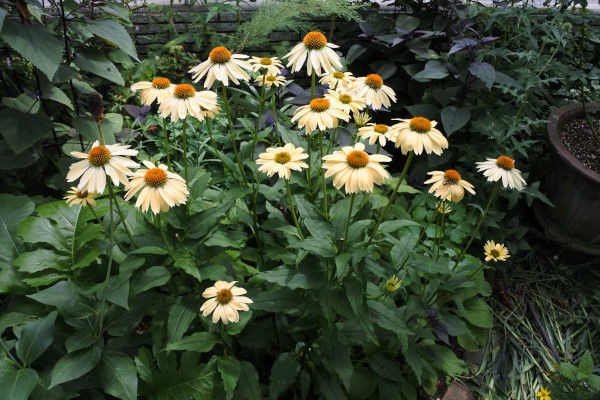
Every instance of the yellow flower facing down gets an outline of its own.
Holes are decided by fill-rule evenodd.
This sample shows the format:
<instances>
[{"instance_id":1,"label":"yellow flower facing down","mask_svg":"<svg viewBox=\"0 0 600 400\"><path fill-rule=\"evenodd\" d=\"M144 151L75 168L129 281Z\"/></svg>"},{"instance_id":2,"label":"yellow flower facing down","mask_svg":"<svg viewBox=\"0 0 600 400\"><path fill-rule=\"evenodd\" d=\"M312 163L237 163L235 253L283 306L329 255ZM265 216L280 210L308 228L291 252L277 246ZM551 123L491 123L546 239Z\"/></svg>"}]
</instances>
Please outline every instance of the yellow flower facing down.
<instances>
[{"instance_id":1,"label":"yellow flower facing down","mask_svg":"<svg viewBox=\"0 0 600 400\"><path fill-rule=\"evenodd\" d=\"M364 77L358 77L354 83L350 85L349 90L355 90L359 96L365 99L366 104L374 110L379 110L383 108L390 108L392 102L396 102L396 96L394 90L384 84L384 80L378 74L371 74Z\"/></svg>"},{"instance_id":2,"label":"yellow flower facing down","mask_svg":"<svg viewBox=\"0 0 600 400\"><path fill-rule=\"evenodd\" d=\"M292 144L286 144L285 146L274 148L267 148L265 153L261 153L256 161L256 163L261 166L257 169L270 177L277 173L280 178L290 179L291 174L291 170L300 171L304 168L308 168L308 166L303 160L309 157L302 147L297 148Z\"/></svg>"},{"instance_id":3,"label":"yellow flower facing down","mask_svg":"<svg viewBox=\"0 0 600 400\"><path fill-rule=\"evenodd\" d=\"M391 294L399 290L402 284L402 280L399 280L396 275L391 276L386 282L384 286L384 290L389 294Z\"/></svg>"},{"instance_id":4,"label":"yellow flower facing down","mask_svg":"<svg viewBox=\"0 0 600 400\"><path fill-rule=\"evenodd\" d=\"M172 90L175 86L169 79L162 77L156 77L151 82L145 81L134 83L130 88L133 92L140 90L140 97L142 105L151 105L155 101L161 103L163 99L170 96Z\"/></svg>"},{"instance_id":5,"label":"yellow flower facing down","mask_svg":"<svg viewBox=\"0 0 600 400\"><path fill-rule=\"evenodd\" d=\"M403 154L407 154L410 151L414 151L415 155L420 155L424 151L428 154L433 153L437 155L441 155L443 150L448 148L449 145L447 140L441 132L435 128L438 122L422 117L415 117L411 119L393 119L401 121L400 123L393 125L397 132L394 140L396 148L400 147Z\"/></svg>"},{"instance_id":6,"label":"yellow flower facing down","mask_svg":"<svg viewBox=\"0 0 600 400\"><path fill-rule=\"evenodd\" d=\"M507 156L503 155L496 159L488 158L483 162L478 162L476 163L478 171L482 172L489 182L493 182L502 180L502 184L505 188L516 189L521 192L526 185L526 181L522 178L521 173L515 166L514 160Z\"/></svg>"},{"instance_id":7,"label":"yellow flower facing down","mask_svg":"<svg viewBox=\"0 0 600 400\"><path fill-rule=\"evenodd\" d=\"M485 260L486 262L491 261L497 262L498 261L506 261L510 257L508 249L504 245L500 243L496 243L492 240L488 240L484 246Z\"/></svg>"},{"instance_id":8,"label":"yellow flower facing down","mask_svg":"<svg viewBox=\"0 0 600 400\"><path fill-rule=\"evenodd\" d=\"M95 198L96 193L92 192L78 190L77 187L71 187L67 194L63 199L65 199L68 205L71 206L79 204L83 206L87 206L88 204L93 207L96 205Z\"/></svg>"},{"instance_id":9,"label":"yellow flower facing down","mask_svg":"<svg viewBox=\"0 0 600 400\"><path fill-rule=\"evenodd\" d=\"M424 184L432 184L428 192L433 194L437 197L443 200L452 201L458 203L463 199L465 189L474 195L475 193L473 185L463 179L458 171L451 169L444 171L436 171L428 172L428 175L432 175L430 179L424 182Z\"/></svg>"},{"instance_id":10,"label":"yellow flower facing down","mask_svg":"<svg viewBox=\"0 0 600 400\"><path fill-rule=\"evenodd\" d=\"M551 391L544 387L541 387L539 391L538 391L536 395L539 399L540 400L551 400Z\"/></svg>"},{"instance_id":11,"label":"yellow flower facing down","mask_svg":"<svg viewBox=\"0 0 600 400\"><path fill-rule=\"evenodd\" d=\"M364 143L357 143L354 147L350 146L343 147L341 151L336 151L332 154L323 157L324 162L321 166L326 169L325 178L333 176L333 184L338 190L343 186L347 194L354 193L361 191L368 192L372 192L374 188L374 184L381 184L386 179L390 177L389 173L384 169L380 162L390 162L391 158L380 154L370 155L364 151L365 147Z\"/></svg>"},{"instance_id":12,"label":"yellow flower facing down","mask_svg":"<svg viewBox=\"0 0 600 400\"><path fill-rule=\"evenodd\" d=\"M298 121L298 128L305 128L305 132L307 135L318 129L321 130L338 127L338 118L347 122L350 119L348 113L344 112L339 104L324 98L315 98L307 105L298 107L290 121L293 122Z\"/></svg>"},{"instance_id":13,"label":"yellow flower facing down","mask_svg":"<svg viewBox=\"0 0 600 400\"><path fill-rule=\"evenodd\" d=\"M189 194L185 180L180 176L167 170L167 166L162 164L156 165L149 161L141 161L148 169L141 169L135 172L131 180L125 187L127 191L125 195L126 202L133 197L140 190L135 206L145 213L150 208L153 213L165 212L171 207L183 204L187 201L187 197Z\"/></svg>"},{"instance_id":14,"label":"yellow flower facing down","mask_svg":"<svg viewBox=\"0 0 600 400\"><path fill-rule=\"evenodd\" d=\"M202 304L200 309L205 317L212 313L212 322L217 323L220 319L223 324L231 322L239 322L239 315L238 311L249 311L248 305L254 302L243 295L247 293L245 289L235 286L237 281L228 282L222 281L217 281L214 286L207 288L202 294L203 297L209 299Z\"/></svg>"},{"instance_id":15,"label":"yellow flower facing down","mask_svg":"<svg viewBox=\"0 0 600 400\"><path fill-rule=\"evenodd\" d=\"M283 57L288 59L287 66L291 66L291 72L295 72L299 71L306 61L307 70L307 74L311 75L314 69L315 74L320 76L323 73L333 72L342 68L342 65L339 57L333 49L340 46L327 42L327 38L320 32L313 31L308 33L304 38L302 42L293 47L294 48Z\"/></svg>"},{"instance_id":16,"label":"yellow flower facing down","mask_svg":"<svg viewBox=\"0 0 600 400\"><path fill-rule=\"evenodd\" d=\"M445 201L439 201L441 202L437 202L435 206L436 212L440 214L448 214L453 211L449 204Z\"/></svg>"},{"instance_id":17,"label":"yellow flower facing down","mask_svg":"<svg viewBox=\"0 0 600 400\"><path fill-rule=\"evenodd\" d=\"M269 75L278 75L283 67L283 65L280 60L276 57L254 57L254 56L250 58L249 62L251 65L254 72L260 73L264 71Z\"/></svg>"},{"instance_id":18,"label":"yellow flower facing down","mask_svg":"<svg viewBox=\"0 0 600 400\"><path fill-rule=\"evenodd\" d=\"M215 81L222 82L225 86L229 86L229 80L238 85L240 80L247 81L251 78L246 71L252 70L252 65L246 60L249 56L240 54L232 54L230 50L223 46L219 46L212 49L207 60L194 67L189 70L195 83L196 83L206 76L204 87L210 89Z\"/></svg>"}]
</instances>

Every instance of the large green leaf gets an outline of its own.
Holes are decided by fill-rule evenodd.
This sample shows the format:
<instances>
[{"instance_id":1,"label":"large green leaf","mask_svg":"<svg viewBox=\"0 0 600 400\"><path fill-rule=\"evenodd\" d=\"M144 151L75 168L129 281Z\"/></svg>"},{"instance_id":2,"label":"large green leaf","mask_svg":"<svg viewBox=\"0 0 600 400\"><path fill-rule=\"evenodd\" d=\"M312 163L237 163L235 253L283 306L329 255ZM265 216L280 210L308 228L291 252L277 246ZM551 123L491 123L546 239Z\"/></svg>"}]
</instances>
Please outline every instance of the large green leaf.
<instances>
[{"instance_id":1,"label":"large green leaf","mask_svg":"<svg viewBox=\"0 0 600 400\"><path fill-rule=\"evenodd\" d=\"M473 298L466 301L463 306L456 311L456 314L462 317L475 326L483 328L491 328L493 325L493 320L491 308L489 306L483 299L477 298Z\"/></svg>"},{"instance_id":2,"label":"large green leaf","mask_svg":"<svg viewBox=\"0 0 600 400\"><path fill-rule=\"evenodd\" d=\"M65 270L64 266L70 266L68 257L59 255L54 251L46 249L38 249L31 252L27 252L23 253L13 261L13 265L17 266L21 272L34 273L48 269Z\"/></svg>"},{"instance_id":3,"label":"large green leaf","mask_svg":"<svg viewBox=\"0 0 600 400\"><path fill-rule=\"evenodd\" d=\"M4 24L5 18L7 14L7 10L3 8L0 8L0 32L2 29Z\"/></svg>"},{"instance_id":4,"label":"large green leaf","mask_svg":"<svg viewBox=\"0 0 600 400\"><path fill-rule=\"evenodd\" d=\"M446 106L441 112L441 118L444 129L447 136L449 136L463 127L468 123L471 117L471 112L469 108L464 107Z\"/></svg>"},{"instance_id":5,"label":"large green leaf","mask_svg":"<svg viewBox=\"0 0 600 400\"><path fill-rule=\"evenodd\" d=\"M37 154L33 154L30 152L24 151L16 155L6 140L2 140L0 137L0 170L13 170L26 167L31 165L35 163L39 157Z\"/></svg>"},{"instance_id":6,"label":"large green leaf","mask_svg":"<svg viewBox=\"0 0 600 400\"><path fill-rule=\"evenodd\" d=\"M42 72L51 80L58 69L61 62L64 49L62 41L56 37L54 33L49 29L42 25L36 24L22 24L15 21L7 20L4 25L0 36L4 41L7 44L29 61Z\"/></svg>"},{"instance_id":7,"label":"large green leaf","mask_svg":"<svg viewBox=\"0 0 600 400\"><path fill-rule=\"evenodd\" d=\"M184 350L202 353L210 351L217 343L217 339L211 334L207 332L197 332L185 337L175 342L169 344L166 348L166 350Z\"/></svg>"},{"instance_id":8,"label":"large green leaf","mask_svg":"<svg viewBox=\"0 0 600 400\"><path fill-rule=\"evenodd\" d=\"M204 368L200 369L187 368L187 369L161 371L159 372L155 371L149 384L149 398L153 400L179 400L183 399L190 400L215 400L214 389L216 373L216 358L213 358Z\"/></svg>"},{"instance_id":9,"label":"large green leaf","mask_svg":"<svg viewBox=\"0 0 600 400\"><path fill-rule=\"evenodd\" d=\"M232 400L234 392L239 380L241 371L241 365L239 361L233 357L229 356L219 356L217 363L217 367L222 379L226 395L226 400Z\"/></svg>"},{"instance_id":10,"label":"large green leaf","mask_svg":"<svg viewBox=\"0 0 600 400\"><path fill-rule=\"evenodd\" d=\"M407 337L410 333L407 327L403 317L399 310L395 307L390 306L381 302L369 300L368 302L368 306L372 321L377 325L395 334L404 346L407 342Z\"/></svg>"},{"instance_id":11,"label":"large green leaf","mask_svg":"<svg viewBox=\"0 0 600 400\"><path fill-rule=\"evenodd\" d=\"M0 399L13 400L28 400L29 396L39 381L39 377L36 371L29 368L12 371L5 374L0 374Z\"/></svg>"},{"instance_id":12,"label":"large green leaf","mask_svg":"<svg viewBox=\"0 0 600 400\"><path fill-rule=\"evenodd\" d=\"M135 45L129 34L123 25L119 24L117 21L108 19L94 21L85 25L85 28L95 35L112 43L137 61L139 61L135 47Z\"/></svg>"},{"instance_id":13,"label":"large green leaf","mask_svg":"<svg viewBox=\"0 0 600 400\"><path fill-rule=\"evenodd\" d=\"M105 56L98 51L93 49L85 49L78 53L77 57L74 61L75 65L85 71L87 71L106 79L119 85L123 85L125 83L121 74L113 63Z\"/></svg>"},{"instance_id":14,"label":"large green leaf","mask_svg":"<svg viewBox=\"0 0 600 400\"><path fill-rule=\"evenodd\" d=\"M169 343L179 340L188 328L191 323L197 315L197 311L180 304L175 304L170 308L167 323L167 331Z\"/></svg>"},{"instance_id":15,"label":"large green leaf","mask_svg":"<svg viewBox=\"0 0 600 400\"><path fill-rule=\"evenodd\" d=\"M280 354L271 369L269 392L269 399L278 399L280 394L287 390L289 386L293 384L300 371L300 365L295 355L287 352Z\"/></svg>"},{"instance_id":16,"label":"large green leaf","mask_svg":"<svg viewBox=\"0 0 600 400\"><path fill-rule=\"evenodd\" d=\"M254 400L262 398L258 374L254 366L250 362L243 361L241 364L241 370L236 393L236 398L243 400Z\"/></svg>"},{"instance_id":17,"label":"large green leaf","mask_svg":"<svg viewBox=\"0 0 600 400\"><path fill-rule=\"evenodd\" d=\"M102 356L100 367L100 378L102 382L104 391L109 394L122 400L133 400L137 399L137 391L138 381L136 369L134 362L130 357L125 354L117 352L105 352Z\"/></svg>"},{"instance_id":18,"label":"large green leaf","mask_svg":"<svg viewBox=\"0 0 600 400\"><path fill-rule=\"evenodd\" d=\"M51 383L49 388L51 388L62 383L74 380L86 374L98 365L102 352L100 346L94 346L88 349L81 350L67 354L57 361L51 373Z\"/></svg>"},{"instance_id":19,"label":"large green leaf","mask_svg":"<svg viewBox=\"0 0 600 400\"><path fill-rule=\"evenodd\" d=\"M26 296L32 299L43 304L54 306L63 317L68 318L82 319L93 318L93 304L79 292L78 288L71 281L60 281L52 286L33 294ZM78 323L74 321L67 320L68 323L84 327L89 327L89 320Z\"/></svg>"},{"instance_id":20,"label":"large green leaf","mask_svg":"<svg viewBox=\"0 0 600 400\"><path fill-rule=\"evenodd\" d=\"M29 322L23 326L19 339L15 347L18 355L24 365L29 365L45 352L47 348L51 345L54 340L54 328L57 312L53 311L45 317Z\"/></svg>"},{"instance_id":21,"label":"large green leaf","mask_svg":"<svg viewBox=\"0 0 600 400\"><path fill-rule=\"evenodd\" d=\"M296 289L300 288L305 289L313 289L321 287L325 284L323 275L314 270L306 270L304 271L292 270L285 266L281 266L268 271L258 273L258 278L273 283L292 289Z\"/></svg>"},{"instance_id":22,"label":"large green leaf","mask_svg":"<svg viewBox=\"0 0 600 400\"><path fill-rule=\"evenodd\" d=\"M139 278L132 282L130 293L134 295L155 287L164 285L169 281L171 276L168 270L161 266L154 266L147 269Z\"/></svg>"},{"instance_id":23,"label":"large green leaf","mask_svg":"<svg viewBox=\"0 0 600 400\"><path fill-rule=\"evenodd\" d=\"M10 108L6 108L0 112L0 119L3 123L0 126L0 132L3 136L10 147L15 153L19 153L31 147L40 140L49 135L52 131L52 122L50 118L44 114L36 114L26 113Z\"/></svg>"}]
</instances>

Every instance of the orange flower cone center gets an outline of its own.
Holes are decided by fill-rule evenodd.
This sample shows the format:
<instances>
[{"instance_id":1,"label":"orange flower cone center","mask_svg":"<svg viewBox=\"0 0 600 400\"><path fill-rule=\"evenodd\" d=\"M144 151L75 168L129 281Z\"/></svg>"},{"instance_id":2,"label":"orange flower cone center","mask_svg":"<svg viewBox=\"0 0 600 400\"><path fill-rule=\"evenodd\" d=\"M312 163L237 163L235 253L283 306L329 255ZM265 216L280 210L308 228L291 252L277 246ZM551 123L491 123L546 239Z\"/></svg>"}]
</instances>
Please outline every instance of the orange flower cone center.
<instances>
[{"instance_id":1,"label":"orange flower cone center","mask_svg":"<svg viewBox=\"0 0 600 400\"><path fill-rule=\"evenodd\" d=\"M231 290L227 289L222 289L218 291L216 295L216 299L219 303L224 305L227 304L232 301L233 297Z\"/></svg>"},{"instance_id":2,"label":"orange flower cone center","mask_svg":"<svg viewBox=\"0 0 600 400\"><path fill-rule=\"evenodd\" d=\"M374 89L380 89L383 85L383 80L379 75L375 74L369 74L365 79L365 84L370 87Z\"/></svg>"},{"instance_id":3,"label":"orange flower cone center","mask_svg":"<svg viewBox=\"0 0 600 400\"><path fill-rule=\"evenodd\" d=\"M327 99L321 98L316 98L312 100L311 100L309 104L310 107L312 111L317 112L322 112L330 108L330 103Z\"/></svg>"},{"instance_id":4,"label":"orange flower cone center","mask_svg":"<svg viewBox=\"0 0 600 400\"><path fill-rule=\"evenodd\" d=\"M367 153L363 151L359 150L354 150L348 154L347 153L346 160L348 165L353 168L362 168L367 165L369 161L369 157Z\"/></svg>"},{"instance_id":5,"label":"orange flower cone center","mask_svg":"<svg viewBox=\"0 0 600 400\"><path fill-rule=\"evenodd\" d=\"M316 32L312 31L314 32L310 32L304 37L303 42L306 48L310 50L317 50L321 49L326 46L327 40L325 36L320 32Z\"/></svg>"},{"instance_id":6,"label":"orange flower cone center","mask_svg":"<svg viewBox=\"0 0 600 400\"><path fill-rule=\"evenodd\" d=\"M192 85L188 84L180 84L175 87L174 92L174 96L180 99L185 99L193 97L195 94L195 89Z\"/></svg>"},{"instance_id":7,"label":"orange flower cone center","mask_svg":"<svg viewBox=\"0 0 600 400\"><path fill-rule=\"evenodd\" d=\"M339 96L339 101L344 104L347 104L351 103L352 99L351 95L343 94Z\"/></svg>"},{"instance_id":8,"label":"orange flower cone center","mask_svg":"<svg viewBox=\"0 0 600 400\"><path fill-rule=\"evenodd\" d=\"M147 186L155 187L155 188L164 186L167 181L167 174L163 169L159 168L153 168L148 170L145 174L144 179Z\"/></svg>"},{"instance_id":9,"label":"orange flower cone center","mask_svg":"<svg viewBox=\"0 0 600 400\"><path fill-rule=\"evenodd\" d=\"M152 86L157 89L164 89L168 88L171 84L170 80L166 78L162 77L158 77L152 80Z\"/></svg>"},{"instance_id":10,"label":"orange flower cone center","mask_svg":"<svg viewBox=\"0 0 600 400\"><path fill-rule=\"evenodd\" d=\"M82 199L87 198L88 196L88 191L84 191L82 192L80 191L76 191L76 197Z\"/></svg>"},{"instance_id":11,"label":"orange flower cone center","mask_svg":"<svg viewBox=\"0 0 600 400\"><path fill-rule=\"evenodd\" d=\"M496 164L498 167L508 171L509 171L515 168L514 160L507 156L501 156L496 159Z\"/></svg>"},{"instance_id":12,"label":"orange flower cone center","mask_svg":"<svg viewBox=\"0 0 600 400\"><path fill-rule=\"evenodd\" d=\"M376 124L373 129L374 129L374 131L380 134L384 134L387 133L388 129L389 129L387 125L383 124Z\"/></svg>"},{"instance_id":13,"label":"orange flower cone center","mask_svg":"<svg viewBox=\"0 0 600 400\"><path fill-rule=\"evenodd\" d=\"M340 79L344 78L344 73L342 72L337 71L333 73L333 77L336 79Z\"/></svg>"},{"instance_id":14,"label":"orange flower cone center","mask_svg":"<svg viewBox=\"0 0 600 400\"><path fill-rule=\"evenodd\" d=\"M461 178L461 176L459 172L455 170L451 169L450 170L446 170L444 174L444 178L448 181L455 184L459 182Z\"/></svg>"},{"instance_id":15,"label":"orange flower cone center","mask_svg":"<svg viewBox=\"0 0 600 400\"><path fill-rule=\"evenodd\" d=\"M276 76L272 75L270 75L266 77L266 81L272 82L276 81Z\"/></svg>"},{"instance_id":16,"label":"orange flower cone center","mask_svg":"<svg viewBox=\"0 0 600 400\"><path fill-rule=\"evenodd\" d=\"M109 150L104 146L97 146L92 148L88 154L88 159L91 164L96 167L101 167L108 163L111 158L111 154Z\"/></svg>"},{"instance_id":17,"label":"orange flower cone center","mask_svg":"<svg viewBox=\"0 0 600 400\"><path fill-rule=\"evenodd\" d=\"M272 61L271 58L265 57L260 59L260 63L263 65L272 65Z\"/></svg>"},{"instance_id":18,"label":"orange flower cone center","mask_svg":"<svg viewBox=\"0 0 600 400\"><path fill-rule=\"evenodd\" d=\"M232 54L227 48L222 46L218 46L213 49L209 54L209 59L214 63L221 64L230 61Z\"/></svg>"},{"instance_id":19,"label":"orange flower cone center","mask_svg":"<svg viewBox=\"0 0 600 400\"><path fill-rule=\"evenodd\" d=\"M417 132L421 133L425 133L429 132L432 127L431 121L429 119L422 117L415 117L410 120L409 125L411 130Z\"/></svg>"},{"instance_id":20,"label":"orange flower cone center","mask_svg":"<svg viewBox=\"0 0 600 400\"><path fill-rule=\"evenodd\" d=\"M275 155L274 159L275 161L276 162L280 164L284 164L290 161L291 159L291 157L289 153L287 152L279 152Z\"/></svg>"}]
</instances>

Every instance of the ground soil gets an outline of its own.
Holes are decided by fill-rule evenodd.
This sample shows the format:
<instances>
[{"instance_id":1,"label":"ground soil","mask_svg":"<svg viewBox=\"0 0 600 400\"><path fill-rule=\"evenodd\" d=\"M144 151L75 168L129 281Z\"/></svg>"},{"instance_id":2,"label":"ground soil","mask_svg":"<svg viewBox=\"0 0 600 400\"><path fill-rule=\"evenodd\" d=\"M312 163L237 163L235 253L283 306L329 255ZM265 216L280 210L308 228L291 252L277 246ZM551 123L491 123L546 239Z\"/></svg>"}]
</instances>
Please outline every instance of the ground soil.
<instances>
[{"instance_id":1,"label":"ground soil","mask_svg":"<svg viewBox=\"0 0 600 400\"><path fill-rule=\"evenodd\" d=\"M592 131L586 119L578 119L567 122L564 127L559 133L561 140L569 152L588 168L600 174L600 142L600 118L593 117L589 119L593 128L593 132ZM598 141L594 136L595 131Z\"/></svg>"}]
</instances>

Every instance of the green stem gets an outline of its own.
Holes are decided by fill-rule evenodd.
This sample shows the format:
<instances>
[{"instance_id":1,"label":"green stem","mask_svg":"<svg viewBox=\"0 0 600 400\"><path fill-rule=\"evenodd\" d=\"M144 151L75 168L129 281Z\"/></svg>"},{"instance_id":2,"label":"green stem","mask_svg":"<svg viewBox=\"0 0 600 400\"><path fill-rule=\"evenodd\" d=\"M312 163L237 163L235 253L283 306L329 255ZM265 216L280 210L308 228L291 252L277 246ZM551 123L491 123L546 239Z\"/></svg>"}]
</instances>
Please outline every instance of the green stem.
<instances>
[{"instance_id":1,"label":"green stem","mask_svg":"<svg viewBox=\"0 0 600 400\"><path fill-rule=\"evenodd\" d=\"M109 190L110 198L114 198L116 208L118 213L124 229L131 244L134 244L133 237L128 228L126 224L126 221L123 213L114 194L113 189L111 184L110 183L107 185Z\"/></svg>"},{"instance_id":2,"label":"green stem","mask_svg":"<svg viewBox=\"0 0 600 400\"><path fill-rule=\"evenodd\" d=\"M111 194L109 198L109 224L110 226L109 231L108 262L106 274L103 285L104 292L107 289L112 267L113 251L114 234L113 223L114 225L113 216L113 203L114 199L111 190ZM104 318L106 302L105 295L102 300L98 334L98 338L102 337L103 331ZM110 189L110 183L109 186Z\"/></svg>"},{"instance_id":3,"label":"green stem","mask_svg":"<svg viewBox=\"0 0 600 400\"><path fill-rule=\"evenodd\" d=\"M295 208L289 183L288 179L284 179L286 187L286 189L288 197L289 208L292 216L293 221L297 229L300 238L304 240L304 238L303 234L297 219Z\"/></svg>"},{"instance_id":4,"label":"green stem","mask_svg":"<svg viewBox=\"0 0 600 400\"><path fill-rule=\"evenodd\" d=\"M322 176L323 198L324 215L325 219L329 220L328 213L328 208L327 187L325 175L323 171L320 171L320 175ZM319 146L320 158L322 161L323 153L323 138L324 132L320 132L319 137Z\"/></svg>"},{"instance_id":5,"label":"green stem","mask_svg":"<svg viewBox=\"0 0 600 400\"><path fill-rule=\"evenodd\" d=\"M99 133L101 145L104 146L106 146L105 137L104 139L103 129L101 123L98 123L97 125Z\"/></svg>"},{"instance_id":6,"label":"green stem","mask_svg":"<svg viewBox=\"0 0 600 400\"><path fill-rule=\"evenodd\" d=\"M254 157L254 154L256 145L258 138L258 134L260 122L260 118L262 114L264 106L264 100L265 84L266 76L264 73L263 76L260 94L259 106L259 110L256 121L255 127L255 131L253 137L252 148L251 153L251 157Z\"/></svg>"},{"instance_id":7,"label":"green stem","mask_svg":"<svg viewBox=\"0 0 600 400\"><path fill-rule=\"evenodd\" d=\"M350 204L346 221L344 234L343 241L340 247L340 253L339 251L340 255L344 250L348 241L348 235L350 223L351 222L352 212L353 207L356 193L352 193L351 196Z\"/></svg>"},{"instance_id":8,"label":"green stem","mask_svg":"<svg viewBox=\"0 0 600 400\"><path fill-rule=\"evenodd\" d=\"M164 135L165 143L165 150L167 162L167 166L169 170L171 169L170 162L170 146L168 133L167 128L166 118L162 118L162 124Z\"/></svg>"},{"instance_id":9,"label":"green stem","mask_svg":"<svg viewBox=\"0 0 600 400\"><path fill-rule=\"evenodd\" d=\"M413 151L410 151L407 160L401 173L399 177L398 182L395 187L386 205L380 214L375 224L374 228L370 237L366 245L367 246L371 243L377 231L379 226L385 217L387 211L390 206L395 200L399 188L402 183L410 165L412 161L414 155Z\"/></svg>"},{"instance_id":10,"label":"green stem","mask_svg":"<svg viewBox=\"0 0 600 400\"><path fill-rule=\"evenodd\" d=\"M212 132L212 127L210 121L211 120L207 118L205 121L206 122L207 130L213 151L216 154L220 161L224 169L224 171L229 171L229 169L225 163L224 162L221 154L217 149L216 143L213 137ZM235 172L231 172L234 174L235 176Z\"/></svg>"},{"instance_id":11,"label":"green stem","mask_svg":"<svg viewBox=\"0 0 600 400\"><path fill-rule=\"evenodd\" d=\"M228 119L228 134L230 138L232 146L240 172L243 183L247 183L244 168L241 160L240 155L237 149L235 138L233 132L233 124L232 120L230 107L227 94L226 86L223 83L222 88L224 103L225 108Z\"/></svg>"},{"instance_id":12,"label":"green stem","mask_svg":"<svg viewBox=\"0 0 600 400\"><path fill-rule=\"evenodd\" d=\"M436 260L438 259L439 249L439 245L440 235L442 238L444 234L444 230L445 218L446 214L444 212L442 215L441 224L436 224L436 231L435 246L435 250L434 259ZM438 228L440 228L439 231L439 237L438 234ZM442 205L444 204L442 201Z\"/></svg>"},{"instance_id":13,"label":"green stem","mask_svg":"<svg viewBox=\"0 0 600 400\"><path fill-rule=\"evenodd\" d=\"M314 98L315 89L316 83L316 75L314 69L313 70L311 74L311 92L310 99L313 100Z\"/></svg>"},{"instance_id":14,"label":"green stem","mask_svg":"<svg viewBox=\"0 0 600 400\"><path fill-rule=\"evenodd\" d=\"M174 254L173 254L171 246L167 238L164 227L163 228L161 215L160 213L154 215L155 224L156 224L160 232L161 236L169 255L174 262L175 259Z\"/></svg>"},{"instance_id":15,"label":"green stem","mask_svg":"<svg viewBox=\"0 0 600 400\"><path fill-rule=\"evenodd\" d=\"M469 240L466 245L461 252L458 257L455 265L458 266L462 259L464 255L468 250L479 230L488 213L492 203L495 197L500 181L497 181L494 185L491 193L483 213L477 224L475 229L472 233Z\"/></svg>"},{"instance_id":16,"label":"green stem","mask_svg":"<svg viewBox=\"0 0 600 400\"><path fill-rule=\"evenodd\" d=\"M276 137L279 146L281 146L282 142L279 134L277 133L279 132L278 127L278 121L276 105L275 96L275 90L273 89L270 91L272 92L271 97L271 103L274 122L274 129L273 131Z\"/></svg>"},{"instance_id":17,"label":"green stem","mask_svg":"<svg viewBox=\"0 0 600 400\"><path fill-rule=\"evenodd\" d=\"M183 154L184 174L184 178L187 184L188 182L189 184L188 167L188 153L187 132L187 117L183 119L182 137L183 139Z\"/></svg>"}]
</instances>

